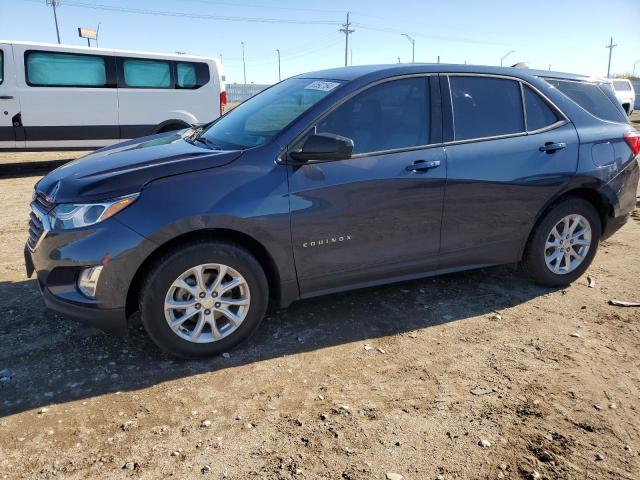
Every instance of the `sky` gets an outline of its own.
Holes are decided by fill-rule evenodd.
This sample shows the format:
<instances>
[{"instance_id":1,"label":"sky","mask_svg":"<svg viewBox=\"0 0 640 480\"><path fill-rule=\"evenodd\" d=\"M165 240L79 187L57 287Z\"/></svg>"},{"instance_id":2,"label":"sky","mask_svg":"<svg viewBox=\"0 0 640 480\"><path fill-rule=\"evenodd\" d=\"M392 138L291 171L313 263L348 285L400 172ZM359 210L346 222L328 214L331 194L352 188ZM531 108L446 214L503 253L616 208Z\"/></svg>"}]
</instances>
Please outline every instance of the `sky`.
<instances>
[{"instance_id":1,"label":"sky","mask_svg":"<svg viewBox=\"0 0 640 480\"><path fill-rule=\"evenodd\" d=\"M283 79L300 73L344 65L345 35L339 31L348 11L354 32L350 35L349 65L412 62L412 45L402 32L415 38L415 62L455 63L500 65L500 58L512 50L503 63L528 62L531 68L548 69L602 77L606 75L609 50L605 47L613 36L615 45L611 65L611 74L632 73L634 62L640 60L640 0L439 0L325 0L318 2L279 0L61 0L57 12L62 44L86 45L86 40L78 37L77 27L96 28L100 21L99 47L170 53L178 52L222 58L228 83L243 83L242 45L244 41L247 83L274 83L278 81L277 48L281 53L281 74ZM0 39L57 43L52 8L43 0L0 0ZM635 72L640 75L640 62Z\"/></svg>"}]
</instances>

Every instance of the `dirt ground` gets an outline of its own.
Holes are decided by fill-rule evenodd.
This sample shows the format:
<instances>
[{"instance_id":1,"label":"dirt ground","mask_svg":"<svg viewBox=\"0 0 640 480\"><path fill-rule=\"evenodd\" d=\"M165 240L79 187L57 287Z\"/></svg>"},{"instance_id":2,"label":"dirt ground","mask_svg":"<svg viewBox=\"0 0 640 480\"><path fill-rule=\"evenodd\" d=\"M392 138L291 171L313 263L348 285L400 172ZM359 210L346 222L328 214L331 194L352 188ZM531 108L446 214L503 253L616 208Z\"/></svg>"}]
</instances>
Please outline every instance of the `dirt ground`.
<instances>
[{"instance_id":1,"label":"dirt ground","mask_svg":"<svg viewBox=\"0 0 640 480\"><path fill-rule=\"evenodd\" d=\"M640 212L615 236L602 244L589 273L567 289L538 288L506 266L369 289L298 302L287 310L272 312L252 339L227 357L195 362L177 361L157 351L136 324L128 340L114 338L46 312L34 281L25 278L22 255L31 189L38 176L0 179L0 478L59 478L400 479L438 479L503 478L640 479L640 308L609 306L609 299L640 301ZM587 275L596 282L590 288Z\"/></svg>"}]
</instances>

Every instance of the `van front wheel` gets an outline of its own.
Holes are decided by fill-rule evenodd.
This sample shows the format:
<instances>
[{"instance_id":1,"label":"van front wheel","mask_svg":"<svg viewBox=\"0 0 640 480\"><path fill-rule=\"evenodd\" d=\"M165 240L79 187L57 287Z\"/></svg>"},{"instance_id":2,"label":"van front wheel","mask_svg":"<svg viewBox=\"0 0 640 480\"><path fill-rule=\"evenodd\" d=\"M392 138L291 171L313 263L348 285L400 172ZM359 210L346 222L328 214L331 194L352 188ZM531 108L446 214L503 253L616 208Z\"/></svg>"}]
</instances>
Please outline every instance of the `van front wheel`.
<instances>
[{"instance_id":1,"label":"van front wheel","mask_svg":"<svg viewBox=\"0 0 640 480\"><path fill-rule=\"evenodd\" d=\"M170 353L183 358L198 358L227 352L250 336L260 323L265 313L268 301L268 285L264 272L256 259L241 247L225 242L197 242L171 250L157 261L148 274L142 287L140 308L143 326L154 343Z\"/></svg>"}]
</instances>

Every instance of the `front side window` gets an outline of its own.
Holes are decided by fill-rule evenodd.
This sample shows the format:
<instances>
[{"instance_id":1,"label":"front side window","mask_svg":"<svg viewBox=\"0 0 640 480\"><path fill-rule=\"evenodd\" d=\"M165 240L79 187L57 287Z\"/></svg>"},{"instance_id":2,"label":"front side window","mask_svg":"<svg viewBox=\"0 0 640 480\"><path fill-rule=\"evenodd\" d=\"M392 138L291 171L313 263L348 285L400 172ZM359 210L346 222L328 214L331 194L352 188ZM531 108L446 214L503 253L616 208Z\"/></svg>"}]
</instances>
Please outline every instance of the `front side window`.
<instances>
[{"instance_id":1,"label":"front side window","mask_svg":"<svg viewBox=\"0 0 640 480\"><path fill-rule=\"evenodd\" d=\"M512 80L499 78L463 76L450 76L450 82L454 120L455 140L464 140L504 135L524 132L524 117L519 82Z\"/></svg>"},{"instance_id":2,"label":"front side window","mask_svg":"<svg viewBox=\"0 0 640 480\"><path fill-rule=\"evenodd\" d=\"M26 64L27 81L29 85L38 86L103 87L107 86L107 78L105 62L104 58L99 56L48 52L27 52Z\"/></svg>"},{"instance_id":3,"label":"front side window","mask_svg":"<svg viewBox=\"0 0 640 480\"><path fill-rule=\"evenodd\" d=\"M123 60L122 65L123 63L124 82L127 87L152 88L171 88L171 65L169 62L143 59L135 59L129 58Z\"/></svg>"},{"instance_id":4,"label":"front side window","mask_svg":"<svg viewBox=\"0 0 640 480\"><path fill-rule=\"evenodd\" d=\"M334 110L317 125L317 133L333 133L352 139L354 143L353 153L358 154L421 146L429 143L429 90L427 77L416 77L386 82L372 87L356 95Z\"/></svg>"},{"instance_id":5,"label":"front side window","mask_svg":"<svg viewBox=\"0 0 640 480\"><path fill-rule=\"evenodd\" d=\"M600 84L591 82L575 81L552 79L545 79L548 83L556 88L592 115L601 119L616 122L628 122L622 108L617 102L609 84Z\"/></svg>"},{"instance_id":6,"label":"front side window","mask_svg":"<svg viewBox=\"0 0 640 480\"><path fill-rule=\"evenodd\" d=\"M290 78L252 97L222 117L203 132L202 136L211 142L225 148L249 148L258 146L266 143L283 130L298 117L340 86L341 82L332 80L318 80L299 78Z\"/></svg>"},{"instance_id":7,"label":"front side window","mask_svg":"<svg viewBox=\"0 0 640 480\"><path fill-rule=\"evenodd\" d=\"M530 88L530 87L523 85L527 126L527 130L530 131L538 130L552 125L557 122L559 118L549 105L536 93Z\"/></svg>"}]
</instances>

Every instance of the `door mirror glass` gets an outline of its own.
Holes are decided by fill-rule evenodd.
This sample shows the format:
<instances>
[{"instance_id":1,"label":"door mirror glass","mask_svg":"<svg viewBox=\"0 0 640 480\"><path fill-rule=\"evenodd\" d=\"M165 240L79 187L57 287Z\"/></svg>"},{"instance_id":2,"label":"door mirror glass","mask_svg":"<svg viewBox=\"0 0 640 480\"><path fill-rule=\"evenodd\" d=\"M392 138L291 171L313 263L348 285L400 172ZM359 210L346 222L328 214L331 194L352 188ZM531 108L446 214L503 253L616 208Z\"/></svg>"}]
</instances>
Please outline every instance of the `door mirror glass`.
<instances>
[{"instance_id":1,"label":"door mirror glass","mask_svg":"<svg viewBox=\"0 0 640 480\"><path fill-rule=\"evenodd\" d=\"M289 157L296 162L327 161L342 160L350 158L353 152L354 142L349 138L334 134L328 133L322 133L320 134L311 134L305 141L301 150L290 152Z\"/></svg>"}]
</instances>

